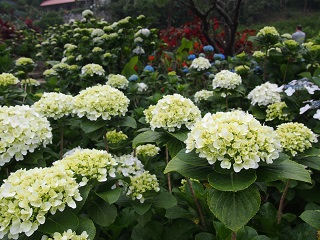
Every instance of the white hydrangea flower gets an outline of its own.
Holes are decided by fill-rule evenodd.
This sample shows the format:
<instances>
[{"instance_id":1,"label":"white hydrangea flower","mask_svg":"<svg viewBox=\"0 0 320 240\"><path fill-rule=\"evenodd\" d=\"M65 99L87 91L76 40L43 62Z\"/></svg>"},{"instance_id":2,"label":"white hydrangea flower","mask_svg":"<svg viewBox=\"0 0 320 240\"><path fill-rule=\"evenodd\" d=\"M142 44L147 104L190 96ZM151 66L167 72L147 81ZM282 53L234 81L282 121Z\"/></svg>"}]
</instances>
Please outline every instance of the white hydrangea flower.
<instances>
[{"instance_id":1,"label":"white hydrangea flower","mask_svg":"<svg viewBox=\"0 0 320 240\"><path fill-rule=\"evenodd\" d=\"M0 166L2 166L13 158L14 158L18 161L23 159L28 152L32 152L41 145L45 146L44 147L52 141L52 130L49 121L38 113L34 111L31 107L27 106L12 106L10 107L4 106L0 108Z\"/></svg>"},{"instance_id":2,"label":"white hydrangea flower","mask_svg":"<svg viewBox=\"0 0 320 240\"><path fill-rule=\"evenodd\" d=\"M152 144L147 144L143 145L139 145L136 149L135 152L136 150L136 155L139 156L139 155L145 157L152 157L158 154L160 150L160 148Z\"/></svg>"},{"instance_id":3,"label":"white hydrangea flower","mask_svg":"<svg viewBox=\"0 0 320 240\"><path fill-rule=\"evenodd\" d=\"M319 108L313 116L313 118L320 120L320 110Z\"/></svg>"},{"instance_id":4,"label":"white hydrangea flower","mask_svg":"<svg viewBox=\"0 0 320 240\"><path fill-rule=\"evenodd\" d=\"M108 77L108 82L107 80L106 84L111 86L112 87L120 89L126 89L128 87L129 83L129 82L125 76L118 74L110 74Z\"/></svg>"},{"instance_id":5,"label":"white hydrangea flower","mask_svg":"<svg viewBox=\"0 0 320 240\"><path fill-rule=\"evenodd\" d=\"M196 103L197 103L203 100L205 101L206 100L210 97L213 96L213 91L205 90L199 90L201 91L197 91L194 96L195 102Z\"/></svg>"},{"instance_id":6,"label":"white hydrangea flower","mask_svg":"<svg viewBox=\"0 0 320 240\"><path fill-rule=\"evenodd\" d=\"M91 17L93 16L93 12L91 10L87 9L88 10L84 10L82 13L82 17L84 18Z\"/></svg>"},{"instance_id":7,"label":"white hydrangea flower","mask_svg":"<svg viewBox=\"0 0 320 240\"><path fill-rule=\"evenodd\" d=\"M115 177L117 163L115 159L106 151L93 149L80 149L76 148L74 152L70 153L61 160L54 162L53 165L68 170L73 170L74 174L82 177L83 179L80 184L81 186L86 185L87 181L91 179L95 179L100 182L106 182L108 177Z\"/></svg>"},{"instance_id":8,"label":"white hydrangea flower","mask_svg":"<svg viewBox=\"0 0 320 240\"><path fill-rule=\"evenodd\" d=\"M215 76L212 82L213 89L220 88L229 89L233 89L237 87L238 85L242 83L242 81L241 76L228 70L223 70L218 73Z\"/></svg>"},{"instance_id":9,"label":"white hydrangea flower","mask_svg":"<svg viewBox=\"0 0 320 240\"><path fill-rule=\"evenodd\" d=\"M67 229L69 230L63 232L62 234L58 232L55 232L52 237L45 236L47 235L42 236L41 240L88 240L89 238L89 236L86 231L84 231L80 234L82 235L76 235L78 234L70 229Z\"/></svg>"},{"instance_id":10,"label":"white hydrangea flower","mask_svg":"<svg viewBox=\"0 0 320 240\"><path fill-rule=\"evenodd\" d=\"M142 36L148 37L150 34L151 33L149 29L145 28L141 28L143 29L138 30L136 34L135 33L135 37L139 36L140 35L144 35Z\"/></svg>"},{"instance_id":11,"label":"white hydrangea flower","mask_svg":"<svg viewBox=\"0 0 320 240\"><path fill-rule=\"evenodd\" d=\"M14 85L20 82L19 79L12 74L10 73L3 73L1 74L0 75L0 87L3 86Z\"/></svg>"},{"instance_id":12,"label":"white hydrangea flower","mask_svg":"<svg viewBox=\"0 0 320 240\"><path fill-rule=\"evenodd\" d=\"M81 72L82 75L85 76L91 76L91 77L95 75L102 76L106 75L105 74L105 71L101 65L92 63L93 64L88 64L82 67Z\"/></svg>"},{"instance_id":13,"label":"white hydrangea flower","mask_svg":"<svg viewBox=\"0 0 320 240\"><path fill-rule=\"evenodd\" d=\"M94 38L95 37L99 37L103 35L104 34L106 33L101 29L97 28L95 28L91 33L91 37Z\"/></svg>"},{"instance_id":14,"label":"white hydrangea flower","mask_svg":"<svg viewBox=\"0 0 320 240\"><path fill-rule=\"evenodd\" d=\"M74 106L73 113L77 115L81 118L85 116L90 120L93 121L97 120L100 117L105 120L109 120L113 116L124 116L128 110L129 100L121 91L112 87L108 85L96 85L98 86L89 87L83 90L77 95L74 98Z\"/></svg>"},{"instance_id":15,"label":"white hydrangea flower","mask_svg":"<svg viewBox=\"0 0 320 240\"><path fill-rule=\"evenodd\" d=\"M147 84L146 84L143 82L139 83L137 83L138 88L137 89L138 92L143 92L148 90L148 88Z\"/></svg>"},{"instance_id":16,"label":"white hydrangea flower","mask_svg":"<svg viewBox=\"0 0 320 240\"><path fill-rule=\"evenodd\" d=\"M189 129L192 127L196 120L197 120L201 117L201 113L197 106L195 106L193 102L189 99L185 98L179 94L169 95L165 96L161 99L158 102L155 106L151 106L144 111L146 118L146 122L150 124L152 131L156 128L163 128L171 132L176 131L174 130L179 129L184 125Z\"/></svg>"},{"instance_id":17,"label":"white hydrangea flower","mask_svg":"<svg viewBox=\"0 0 320 240\"><path fill-rule=\"evenodd\" d=\"M125 177L136 175L140 173L144 172L144 167L140 160L132 155L130 154L126 154L128 155L114 156L115 159L118 164L117 167L117 172Z\"/></svg>"},{"instance_id":18,"label":"white hydrangea flower","mask_svg":"<svg viewBox=\"0 0 320 240\"><path fill-rule=\"evenodd\" d=\"M243 169L257 169L261 160L269 164L279 157L279 153L281 150L281 145L277 135L273 128L266 126L262 126L251 114L238 110L230 112L218 112L214 114L207 113L203 118L197 121L186 139L186 152L191 152L194 148L199 157L208 159L209 164L213 164L219 160L221 168L229 169L232 167L235 172L239 172Z\"/></svg>"},{"instance_id":19,"label":"white hydrangea flower","mask_svg":"<svg viewBox=\"0 0 320 240\"><path fill-rule=\"evenodd\" d=\"M280 138L281 144L284 150L294 156L299 152L303 152L307 149L311 147L312 147L312 143L314 143L318 142L317 137L317 135L315 134L307 127L304 124L295 122L291 122L289 123L284 123L278 126L276 131L278 134Z\"/></svg>"},{"instance_id":20,"label":"white hydrangea flower","mask_svg":"<svg viewBox=\"0 0 320 240\"><path fill-rule=\"evenodd\" d=\"M135 199L139 200L142 204L145 200L144 193L148 191L154 191L159 192L160 190L158 181L155 175L154 174L150 174L149 171L145 171L145 172L138 174L134 176L130 176L131 181L129 185L127 190L126 195L131 197L134 201Z\"/></svg>"},{"instance_id":21,"label":"white hydrangea flower","mask_svg":"<svg viewBox=\"0 0 320 240\"><path fill-rule=\"evenodd\" d=\"M50 92L45 92L38 101L34 103L32 107L34 110L40 113L44 116L48 118L52 118L56 120L68 115L72 113L73 105L73 98L71 95L67 95L62 93Z\"/></svg>"},{"instance_id":22,"label":"white hydrangea flower","mask_svg":"<svg viewBox=\"0 0 320 240\"><path fill-rule=\"evenodd\" d=\"M192 62L190 68L196 69L198 71L206 70L210 68L211 66L211 65L208 59L203 57L197 57L199 58L195 58Z\"/></svg>"},{"instance_id":23,"label":"white hydrangea flower","mask_svg":"<svg viewBox=\"0 0 320 240\"><path fill-rule=\"evenodd\" d=\"M132 53L139 55L145 54L145 53L144 49L140 46L137 46L136 48L132 50Z\"/></svg>"},{"instance_id":24,"label":"white hydrangea flower","mask_svg":"<svg viewBox=\"0 0 320 240\"><path fill-rule=\"evenodd\" d=\"M48 213L55 214L57 210L63 211L67 205L72 208L76 208L76 201L81 201L82 197L80 196L78 184L73 176L73 172L56 167L49 168L36 168L28 170L22 169L16 171L9 176L0 187L0 236L1 240L6 234L8 238L17 239L23 232L28 238L37 230L39 225L44 224Z\"/></svg>"},{"instance_id":25,"label":"white hydrangea flower","mask_svg":"<svg viewBox=\"0 0 320 240\"><path fill-rule=\"evenodd\" d=\"M256 87L249 93L247 97L251 100L251 104L253 105L266 106L281 101L281 96L279 92L279 89L277 84L273 84L269 82L260 85Z\"/></svg>"}]
</instances>

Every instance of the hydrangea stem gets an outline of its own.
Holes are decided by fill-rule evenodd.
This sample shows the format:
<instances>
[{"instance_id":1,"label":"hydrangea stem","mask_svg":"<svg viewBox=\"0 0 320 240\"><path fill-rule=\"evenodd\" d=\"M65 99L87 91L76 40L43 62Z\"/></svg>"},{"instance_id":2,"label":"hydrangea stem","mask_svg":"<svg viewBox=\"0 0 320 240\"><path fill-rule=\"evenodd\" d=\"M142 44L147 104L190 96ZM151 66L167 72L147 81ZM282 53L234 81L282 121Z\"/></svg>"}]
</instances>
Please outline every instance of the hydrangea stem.
<instances>
[{"instance_id":1,"label":"hydrangea stem","mask_svg":"<svg viewBox=\"0 0 320 240\"><path fill-rule=\"evenodd\" d=\"M290 180L287 180L284 191L283 191L280 201L278 209L277 220L277 224L280 224L281 223L282 213L284 201L287 194L289 188Z\"/></svg>"},{"instance_id":2,"label":"hydrangea stem","mask_svg":"<svg viewBox=\"0 0 320 240\"><path fill-rule=\"evenodd\" d=\"M107 134L107 130L104 130L104 134L103 136L105 147L105 149L108 153L109 151L108 143Z\"/></svg>"},{"instance_id":3,"label":"hydrangea stem","mask_svg":"<svg viewBox=\"0 0 320 240\"><path fill-rule=\"evenodd\" d=\"M60 150L59 155L61 160L63 158L64 150L64 133L62 123L61 125L59 121L59 125L60 139Z\"/></svg>"},{"instance_id":4,"label":"hydrangea stem","mask_svg":"<svg viewBox=\"0 0 320 240\"><path fill-rule=\"evenodd\" d=\"M167 174L168 188L170 193L172 193L171 178L170 173ZM168 145L166 145L166 164L170 163L169 162L169 154Z\"/></svg>"},{"instance_id":5,"label":"hydrangea stem","mask_svg":"<svg viewBox=\"0 0 320 240\"><path fill-rule=\"evenodd\" d=\"M236 232L232 231L231 239L234 240L236 240Z\"/></svg>"},{"instance_id":6,"label":"hydrangea stem","mask_svg":"<svg viewBox=\"0 0 320 240\"><path fill-rule=\"evenodd\" d=\"M191 182L189 178L187 178L187 183L189 187L191 193L194 201L197 208L198 213L200 218L200 222L203 230L206 231L206 226L203 214L202 209L197 198L195 193Z\"/></svg>"}]
</instances>

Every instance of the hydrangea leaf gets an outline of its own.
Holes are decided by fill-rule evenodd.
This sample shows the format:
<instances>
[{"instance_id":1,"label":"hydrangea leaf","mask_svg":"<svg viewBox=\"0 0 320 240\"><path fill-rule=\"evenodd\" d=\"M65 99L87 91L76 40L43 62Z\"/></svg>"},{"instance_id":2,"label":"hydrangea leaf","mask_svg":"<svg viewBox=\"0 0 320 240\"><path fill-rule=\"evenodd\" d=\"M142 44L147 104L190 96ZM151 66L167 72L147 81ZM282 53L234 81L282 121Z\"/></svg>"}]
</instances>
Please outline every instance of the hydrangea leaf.
<instances>
[{"instance_id":1,"label":"hydrangea leaf","mask_svg":"<svg viewBox=\"0 0 320 240\"><path fill-rule=\"evenodd\" d=\"M134 69L135 65L137 64L139 59L138 60L138 56L133 56L135 57L132 57L129 61L124 67L121 73L121 75L126 76L124 77L129 78L131 75L136 74L137 76L137 72Z\"/></svg>"},{"instance_id":2,"label":"hydrangea leaf","mask_svg":"<svg viewBox=\"0 0 320 240\"><path fill-rule=\"evenodd\" d=\"M153 201L152 205L157 208L161 208L168 209L177 205L177 201L175 197L171 194L167 192L163 192L154 198Z\"/></svg>"},{"instance_id":3,"label":"hydrangea leaf","mask_svg":"<svg viewBox=\"0 0 320 240\"><path fill-rule=\"evenodd\" d=\"M311 183L311 179L308 170L306 170L304 166L293 161L286 159L287 160L283 160L277 159L279 160L275 160L272 164L261 166L257 169L257 181L262 182L272 182L272 181L289 179L296 180Z\"/></svg>"},{"instance_id":4,"label":"hydrangea leaf","mask_svg":"<svg viewBox=\"0 0 320 240\"><path fill-rule=\"evenodd\" d=\"M253 183L254 183L256 179L256 175L255 170L243 170L238 173L233 172L233 171L227 174L223 174L215 171L211 173L208 177L209 182L212 187L218 190L223 191L232 191L234 192L246 189L247 188Z\"/></svg>"},{"instance_id":5,"label":"hydrangea leaf","mask_svg":"<svg viewBox=\"0 0 320 240\"><path fill-rule=\"evenodd\" d=\"M78 229L77 228L77 233L80 234L84 231L86 231L89 236L89 239L94 239L96 234L96 228L92 220L91 220L87 218L80 217L79 220L80 221Z\"/></svg>"},{"instance_id":6,"label":"hydrangea leaf","mask_svg":"<svg viewBox=\"0 0 320 240\"><path fill-rule=\"evenodd\" d=\"M109 203L110 204L112 204L116 202L119 198L121 193L121 189L120 188L116 188L105 192L100 192L98 193L96 192L97 195L105 201Z\"/></svg>"},{"instance_id":7,"label":"hydrangea leaf","mask_svg":"<svg viewBox=\"0 0 320 240\"><path fill-rule=\"evenodd\" d=\"M108 226L114 222L117 216L117 211L116 207L105 202L101 203L101 202L92 201L90 205L88 207L89 211L88 212L91 219L97 224L101 226Z\"/></svg>"},{"instance_id":8,"label":"hydrangea leaf","mask_svg":"<svg viewBox=\"0 0 320 240\"><path fill-rule=\"evenodd\" d=\"M317 229L319 229L320 227L320 210L305 210L300 216L300 218L311 226Z\"/></svg>"},{"instance_id":9,"label":"hydrangea leaf","mask_svg":"<svg viewBox=\"0 0 320 240\"><path fill-rule=\"evenodd\" d=\"M208 204L210 209L215 216L231 230L237 232L241 228L246 225L251 218L258 212L260 205L261 200L259 192L257 188L253 186L246 189L237 192L233 192L221 191L215 190L210 193L208 197Z\"/></svg>"},{"instance_id":10,"label":"hydrangea leaf","mask_svg":"<svg viewBox=\"0 0 320 240\"><path fill-rule=\"evenodd\" d=\"M61 232L61 233L70 229L74 230L78 228L79 222L79 220L77 216L73 213L69 211L65 211L61 213L56 213L56 214L47 218L45 224L41 225L40 225L38 230L44 233L48 234L52 234L56 232Z\"/></svg>"},{"instance_id":11,"label":"hydrangea leaf","mask_svg":"<svg viewBox=\"0 0 320 240\"><path fill-rule=\"evenodd\" d=\"M300 164L307 166L310 168L317 170L320 170L320 149L315 148L311 148L302 153L300 153L293 159Z\"/></svg>"},{"instance_id":12,"label":"hydrangea leaf","mask_svg":"<svg viewBox=\"0 0 320 240\"><path fill-rule=\"evenodd\" d=\"M142 133L141 133L134 138L133 141L132 146L133 144L133 148L136 148L138 145L146 143L151 143L155 142L158 144L159 142L159 144L163 142L163 138L164 138L166 134L162 132L157 132L153 131L149 130L151 131L146 131Z\"/></svg>"},{"instance_id":13,"label":"hydrangea leaf","mask_svg":"<svg viewBox=\"0 0 320 240\"><path fill-rule=\"evenodd\" d=\"M100 120L95 121L91 121L85 118L83 118L81 122L81 127L85 133L90 133L95 131L106 126L106 121L100 119Z\"/></svg>"}]
</instances>

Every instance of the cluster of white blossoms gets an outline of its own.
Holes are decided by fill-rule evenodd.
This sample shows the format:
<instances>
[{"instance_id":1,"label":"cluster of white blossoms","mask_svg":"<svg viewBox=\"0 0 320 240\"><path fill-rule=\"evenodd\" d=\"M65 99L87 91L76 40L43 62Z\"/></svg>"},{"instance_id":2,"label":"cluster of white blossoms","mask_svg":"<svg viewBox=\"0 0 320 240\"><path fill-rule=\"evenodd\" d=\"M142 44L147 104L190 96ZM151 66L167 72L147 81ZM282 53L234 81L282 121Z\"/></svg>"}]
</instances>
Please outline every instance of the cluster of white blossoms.
<instances>
[{"instance_id":1,"label":"cluster of white blossoms","mask_svg":"<svg viewBox=\"0 0 320 240\"><path fill-rule=\"evenodd\" d=\"M117 173L118 173L126 177L131 176L144 172L144 167L140 160L136 157L130 154L126 154L128 155L114 156L118 164L117 167Z\"/></svg>"},{"instance_id":2,"label":"cluster of white blossoms","mask_svg":"<svg viewBox=\"0 0 320 240\"><path fill-rule=\"evenodd\" d=\"M74 106L73 113L77 115L81 118L85 116L90 120L93 121L97 120L100 117L105 120L109 120L113 116L124 116L128 109L129 99L119 90L112 87L108 85L96 85L96 86L85 88L87 89L81 90L79 94L74 97Z\"/></svg>"},{"instance_id":3,"label":"cluster of white blossoms","mask_svg":"<svg viewBox=\"0 0 320 240\"><path fill-rule=\"evenodd\" d=\"M45 92L38 101L33 104L32 108L39 113L48 118L52 118L56 120L68 115L72 113L73 105L73 96L55 92Z\"/></svg>"},{"instance_id":4,"label":"cluster of white blossoms","mask_svg":"<svg viewBox=\"0 0 320 240\"><path fill-rule=\"evenodd\" d=\"M80 184L82 186L86 185L90 179L95 179L100 182L106 182L108 177L115 177L117 163L115 159L107 151L92 149L80 149L76 148L74 152L66 156L61 160L54 162L53 165L64 169L73 171L76 176L81 176L82 180Z\"/></svg>"},{"instance_id":5,"label":"cluster of white blossoms","mask_svg":"<svg viewBox=\"0 0 320 240\"><path fill-rule=\"evenodd\" d=\"M266 115L266 121L271 121L275 119L278 119L282 121L288 121L292 120L292 115L291 117L289 113L285 113L283 110L285 108L287 108L287 106L285 102L278 102L271 104L267 106Z\"/></svg>"},{"instance_id":6,"label":"cluster of white blossoms","mask_svg":"<svg viewBox=\"0 0 320 240\"><path fill-rule=\"evenodd\" d=\"M34 61L30 58L25 57L21 57L17 59L15 63L16 66L27 66L34 65Z\"/></svg>"},{"instance_id":7,"label":"cluster of white blossoms","mask_svg":"<svg viewBox=\"0 0 320 240\"><path fill-rule=\"evenodd\" d=\"M0 75L0 87L3 86L14 85L20 82L19 79L12 74L10 73L3 73L1 74Z\"/></svg>"},{"instance_id":8,"label":"cluster of white blossoms","mask_svg":"<svg viewBox=\"0 0 320 240\"><path fill-rule=\"evenodd\" d=\"M158 154L160 150L160 148L152 144L146 144L144 145L140 145L136 148L135 152L136 150L136 155L139 156L148 157L152 157Z\"/></svg>"},{"instance_id":9,"label":"cluster of white blossoms","mask_svg":"<svg viewBox=\"0 0 320 240\"><path fill-rule=\"evenodd\" d=\"M269 82L260 85L254 88L248 95L248 99L252 100L251 101L251 104L254 105L258 104L260 106L266 106L281 101L281 98L280 91L277 84L273 84Z\"/></svg>"},{"instance_id":10,"label":"cluster of white blossoms","mask_svg":"<svg viewBox=\"0 0 320 240\"><path fill-rule=\"evenodd\" d=\"M190 68L196 69L198 71L206 70L210 68L211 66L211 65L208 59L203 57L197 57L199 58L195 58L192 62L190 66Z\"/></svg>"},{"instance_id":11,"label":"cluster of white blossoms","mask_svg":"<svg viewBox=\"0 0 320 240\"><path fill-rule=\"evenodd\" d=\"M259 31L257 34L257 36L265 36L269 35L276 36L280 36L278 32L275 27L269 26L267 26L265 27L260 30Z\"/></svg>"},{"instance_id":12,"label":"cluster of white blossoms","mask_svg":"<svg viewBox=\"0 0 320 240\"><path fill-rule=\"evenodd\" d=\"M115 88L122 89L126 89L128 87L129 83L129 82L125 76L118 74L110 74L108 77L108 82L107 80L106 84L111 86Z\"/></svg>"},{"instance_id":13,"label":"cluster of white blossoms","mask_svg":"<svg viewBox=\"0 0 320 240\"><path fill-rule=\"evenodd\" d=\"M115 144L127 139L129 137L121 131L111 130L113 131L108 131L106 134L107 141L111 143L114 143Z\"/></svg>"},{"instance_id":14,"label":"cluster of white blossoms","mask_svg":"<svg viewBox=\"0 0 320 240\"><path fill-rule=\"evenodd\" d=\"M165 96L161 99L160 99L156 105L152 105L147 109L144 112L146 118L146 122L150 124L152 131L156 128L163 128L171 132L175 131L178 127L179 130L184 124L189 130L193 126L194 122L201 117L201 113L197 106L195 106L193 102L189 99L185 98L179 94L169 95Z\"/></svg>"},{"instance_id":15,"label":"cluster of white blossoms","mask_svg":"<svg viewBox=\"0 0 320 240\"><path fill-rule=\"evenodd\" d=\"M41 240L85 240L89 239L89 236L86 231L84 231L80 234L82 235L76 235L78 234L70 229L67 229L69 230L63 232L62 234L58 232L55 232L51 237L45 236L47 235L42 236Z\"/></svg>"},{"instance_id":16,"label":"cluster of white blossoms","mask_svg":"<svg viewBox=\"0 0 320 240\"><path fill-rule=\"evenodd\" d=\"M67 205L72 208L76 208L76 201L82 201L79 191L79 186L74 177L72 171L68 171L57 167L51 167L49 168L36 168L28 170L22 169L16 171L9 176L0 187L0 236L1 240L6 234L10 239L18 239L19 235L23 233L29 238L38 228L38 226L45 223L47 213L55 214L57 210L63 211Z\"/></svg>"},{"instance_id":17,"label":"cluster of white blossoms","mask_svg":"<svg viewBox=\"0 0 320 240\"><path fill-rule=\"evenodd\" d=\"M92 39L94 37L99 37L103 35L104 34L106 33L101 29L99 28L96 28L92 30L91 35Z\"/></svg>"},{"instance_id":18,"label":"cluster of white blossoms","mask_svg":"<svg viewBox=\"0 0 320 240\"><path fill-rule=\"evenodd\" d=\"M217 160L221 162L220 165L222 168L229 169L233 167L234 171L238 172L243 169L258 168L260 160L268 163L272 163L274 159L278 158L281 150L281 145L277 135L273 128L266 126L262 126L251 114L237 110L230 112L218 112L214 114L207 113L201 120L197 121L188 136L186 142L186 152L191 152L194 148L201 158L206 158L210 164L214 164Z\"/></svg>"},{"instance_id":19,"label":"cluster of white blossoms","mask_svg":"<svg viewBox=\"0 0 320 240\"><path fill-rule=\"evenodd\" d=\"M159 192L160 190L158 181L155 175L154 174L150 174L149 171L145 171L142 173L138 174L134 176L130 176L130 185L129 185L127 190L126 195L131 197L134 201L135 199L139 200L142 204L145 200L143 194L148 191L154 191Z\"/></svg>"},{"instance_id":20,"label":"cluster of white blossoms","mask_svg":"<svg viewBox=\"0 0 320 240\"><path fill-rule=\"evenodd\" d=\"M10 161L14 157L18 161L23 159L27 152L32 152L42 144L44 147L52 141L52 130L49 121L38 113L34 111L31 107L27 106L12 106L10 107L4 106L0 108L0 166L2 166L6 163Z\"/></svg>"},{"instance_id":21,"label":"cluster of white blossoms","mask_svg":"<svg viewBox=\"0 0 320 240\"><path fill-rule=\"evenodd\" d=\"M137 88L138 86L137 91L139 92L143 92L148 90L148 85L143 82L139 83L137 83Z\"/></svg>"},{"instance_id":22,"label":"cluster of white blossoms","mask_svg":"<svg viewBox=\"0 0 320 240\"><path fill-rule=\"evenodd\" d=\"M82 75L87 77L89 76L93 77L92 76L96 75L100 76L104 76L105 75L105 71L101 65L92 63L90 64L88 64L82 67L81 72Z\"/></svg>"},{"instance_id":23,"label":"cluster of white blossoms","mask_svg":"<svg viewBox=\"0 0 320 240\"><path fill-rule=\"evenodd\" d=\"M312 147L312 143L314 143L318 142L317 137L317 135L315 134L307 127L304 124L295 122L292 122L288 123L284 123L278 126L276 131L278 134L280 138L281 144L285 152L286 152L294 156L299 152L303 152L307 149L311 147Z\"/></svg>"},{"instance_id":24,"label":"cluster of white blossoms","mask_svg":"<svg viewBox=\"0 0 320 240\"><path fill-rule=\"evenodd\" d=\"M35 86L39 86L40 84L40 82L32 78L29 78L21 80L20 84L23 85Z\"/></svg>"},{"instance_id":25,"label":"cluster of white blossoms","mask_svg":"<svg viewBox=\"0 0 320 240\"><path fill-rule=\"evenodd\" d=\"M205 101L206 100L210 97L213 96L213 91L205 90L199 90L201 91L197 91L194 95L195 104L196 103L197 103L203 100Z\"/></svg>"},{"instance_id":26,"label":"cluster of white blossoms","mask_svg":"<svg viewBox=\"0 0 320 240\"><path fill-rule=\"evenodd\" d=\"M318 86L310 81L308 78L301 78L303 79L295 80L294 80L285 85L280 86L279 89L280 91L284 90L284 91L288 96L292 96L295 92L295 91L299 91L306 90L309 94L313 95L315 91L319 91L320 90L319 86Z\"/></svg>"},{"instance_id":27,"label":"cluster of white blossoms","mask_svg":"<svg viewBox=\"0 0 320 240\"><path fill-rule=\"evenodd\" d=\"M143 36L148 37L150 34L151 33L149 29L145 28L143 28L139 30L135 33L135 35L133 36L137 37L142 35Z\"/></svg>"},{"instance_id":28,"label":"cluster of white blossoms","mask_svg":"<svg viewBox=\"0 0 320 240\"><path fill-rule=\"evenodd\" d=\"M215 76L212 82L213 89L220 88L229 89L233 89L237 87L238 85L242 83L242 81L241 76L228 70L223 70L218 73Z\"/></svg>"},{"instance_id":29,"label":"cluster of white blossoms","mask_svg":"<svg viewBox=\"0 0 320 240\"><path fill-rule=\"evenodd\" d=\"M304 102L307 103L305 106L300 108L300 114L302 114L311 109L317 109L316 113L313 116L313 118L320 120L320 100L309 100Z\"/></svg>"},{"instance_id":30,"label":"cluster of white blossoms","mask_svg":"<svg viewBox=\"0 0 320 240\"><path fill-rule=\"evenodd\" d=\"M82 13L82 17L85 18L92 17L93 16L93 12L91 10L87 9L88 10L84 10Z\"/></svg>"}]
</instances>

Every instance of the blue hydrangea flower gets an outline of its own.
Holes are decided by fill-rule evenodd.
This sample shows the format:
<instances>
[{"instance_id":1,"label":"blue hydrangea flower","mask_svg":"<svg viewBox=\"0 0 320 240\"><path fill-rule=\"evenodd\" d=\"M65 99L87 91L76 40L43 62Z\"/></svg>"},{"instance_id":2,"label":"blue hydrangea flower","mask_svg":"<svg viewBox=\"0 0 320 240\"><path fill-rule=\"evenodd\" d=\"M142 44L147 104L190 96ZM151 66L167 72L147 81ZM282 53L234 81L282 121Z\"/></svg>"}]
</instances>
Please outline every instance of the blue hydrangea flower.
<instances>
[{"instance_id":1,"label":"blue hydrangea flower","mask_svg":"<svg viewBox=\"0 0 320 240\"><path fill-rule=\"evenodd\" d=\"M214 50L214 49L211 45L207 45L203 47L203 50L206 52L213 52Z\"/></svg>"},{"instance_id":2,"label":"blue hydrangea flower","mask_svg":"<svg viewBox=\"0 0 320 240\"><path fill-rule=\"evenodd\" d=\"M186 67L184 67L182 71L184 73L188 73L189 71L190 70Z\"/></svg>"},{"instance_id":3,"label":"blue hydrangea flower","mask_svg":"<svg viewBox=\"0 0 320 240\"><path fill-rule=\"evenodd\" d=\"M195 54L191 54L188 56L188 60L193 60L197 57L196 56Z\"/></svg>"},{"instance_id":4,"label":"blue hydrangea flower","mask_svg":"<svg viewBox=\"0 0 320 240\"><path fill-rule=\"evenodd\" d=\"M225 55L223 54L214 54L213 58L214 56L214 60L225 60Z\"/></svg>"},{"instance_id":5,"label":"blue hydrangea flower","mask_svg":"<svg viewBox=\"0 0 320 240\"><path fill-rule=\"evenodd\" d=\"M139 77L135 74L133 74L129 77L129 81L137 81Z\"/></svg>"},{"instance_id":6,"label":"blue hydrangea flower","mask_svg":"<svg viewBox=\"0 0 320 240\"><path fill-rule=\"evenodd\" d=\"M154 68L150 65L147 65L144 69L143 71L148 72L154 72Z\"/></svg>"}]
</instances>

